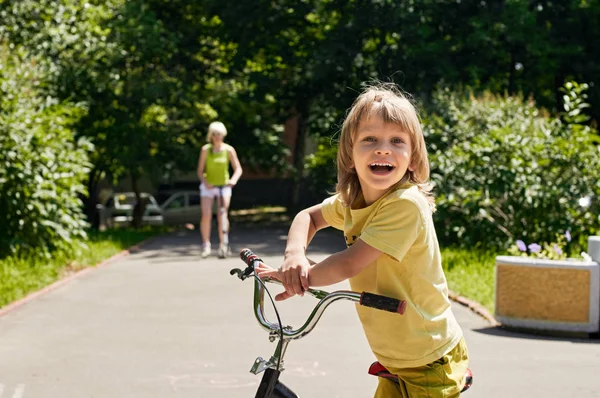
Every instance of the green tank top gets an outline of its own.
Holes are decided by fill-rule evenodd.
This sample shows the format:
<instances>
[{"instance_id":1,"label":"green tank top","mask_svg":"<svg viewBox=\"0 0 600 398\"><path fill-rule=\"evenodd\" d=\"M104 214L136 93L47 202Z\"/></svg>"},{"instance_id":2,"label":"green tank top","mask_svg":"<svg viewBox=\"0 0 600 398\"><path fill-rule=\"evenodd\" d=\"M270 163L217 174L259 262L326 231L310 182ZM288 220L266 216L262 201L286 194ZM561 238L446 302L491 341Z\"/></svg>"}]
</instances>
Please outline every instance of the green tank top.
<instances>
[{"instance_id":1,"label":"green tank top","mask_svg":"<svg viewBox=\"0 0 600 398\"><path fill-rule=\"evenodd\" d=\"M226 185L230 178L229 171L229 162L227 145L223 143L221 152L213 152L213 148L212 144L209 144L208 148L204 175L208 183L214 186L222 186Z\"/></svg>"}]
</instances>

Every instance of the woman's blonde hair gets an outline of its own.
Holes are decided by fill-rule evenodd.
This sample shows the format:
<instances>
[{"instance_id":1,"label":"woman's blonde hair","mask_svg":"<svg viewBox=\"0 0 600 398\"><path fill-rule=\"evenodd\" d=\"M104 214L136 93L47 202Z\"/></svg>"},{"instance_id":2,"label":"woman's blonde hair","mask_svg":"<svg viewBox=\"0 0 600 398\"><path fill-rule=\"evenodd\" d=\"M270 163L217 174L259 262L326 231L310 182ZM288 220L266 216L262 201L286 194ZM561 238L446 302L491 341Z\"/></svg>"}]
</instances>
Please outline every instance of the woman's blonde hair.
<instances>
[{"instance_id":1,"label":"woman's blonde hair","mask_svg":"<svg viewBox=\"0 0 600 398\"><path fill-rule=\"evenodd\" d=\"M429 201L431 209L435 212L435 206L431 191L431 186L429 182L430 170L426 147L419 117L416 109L408 97L401 92L394 84L383 83L372 86L368 86L357 98L348 112L342 126L337 157L338 180L336 191L345 206L350 206L362 198L362 193L352 156L352 150L357 129L361 121L376 115L381 116L385 122L399 125L402 129L410 134L412 146L410 161L413 171L408 170L400 182L389 188L392 190L407 182L417 185L419 189Z\"/></svg>"},{"instance_id":2,"label":"woman's blonde hair","mask_svg":"<svg viewBox=\"0 0 600 398\"><path fill-rule=\"evenodd\" d=\"M210 124L208 128L208 132L206 138L208 142L212 143L212 138L214 134L218 134L223 135L224 138L227 134L227 130L225 126L222 122L216 121Z\"/></svg>"}]
</instances>

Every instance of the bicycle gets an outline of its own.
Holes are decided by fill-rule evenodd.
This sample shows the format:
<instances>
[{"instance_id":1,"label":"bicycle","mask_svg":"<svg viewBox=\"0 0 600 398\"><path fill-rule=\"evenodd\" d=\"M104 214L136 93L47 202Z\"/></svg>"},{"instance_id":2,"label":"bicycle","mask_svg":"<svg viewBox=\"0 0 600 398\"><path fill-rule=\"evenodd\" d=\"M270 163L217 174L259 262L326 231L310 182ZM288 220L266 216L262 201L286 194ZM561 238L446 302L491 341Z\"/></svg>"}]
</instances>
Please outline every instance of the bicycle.
<instances>
[{"instance_id":1,"label":"bicycle","mask_svg":"<svg viewBox=\"0 0 600 398\"><path fill-rule=\"evenodd\" d=\"M255 266L263 261L250 250L246 248L240 251L240 256L247 266L244 270L237 268L230 270L230 275L237 275L239 279L244 280L250 277L255 278L253 303L255 316L259 324L269 332L269 340L273 342L279 339L274 353L268 361L259 356L252 366L250 372L256 375L264 371L255 398L298 398L300 397L278 379L283 369L283 358L290 341L302 338L309 334L315 327L326 308L332 303L339 300L349 300L370 308L402 314L406 311L406 301L366 292L361 293L342 290L329 293L325 291L310 288L304 292L320 300L319 301L303 325L295 330L290 326L283 326L272 296L266 287L265 282L275 283L281 285L280 281L270 278L262 280L254 272ZM398 377L392 374L382 365L378 362L374 362L370 367L368 373L379 377L383 377L398 383ZM267 320L264 313L264 295L266 291L274 307L277 323L273 323ZM469 389L473 381L472 373L468 369L465 379L465 385L461 393Z\"/></svg>"}]
</instances>

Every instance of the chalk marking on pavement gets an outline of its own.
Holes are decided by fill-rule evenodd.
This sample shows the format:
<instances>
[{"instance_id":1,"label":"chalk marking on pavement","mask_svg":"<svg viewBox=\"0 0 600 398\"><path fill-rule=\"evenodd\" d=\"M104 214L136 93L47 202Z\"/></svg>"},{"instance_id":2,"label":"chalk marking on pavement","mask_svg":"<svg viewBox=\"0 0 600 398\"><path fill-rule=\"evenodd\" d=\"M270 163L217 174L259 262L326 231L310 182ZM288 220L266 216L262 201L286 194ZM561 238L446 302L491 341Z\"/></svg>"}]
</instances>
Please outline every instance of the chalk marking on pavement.
<instances>
[{"instance_id":1,"label":"chalk marking on pavement","mask_svg":"<svg viewBox=\"0 0 600 398\"><path fill-rule=\"evenodd\" d=\"M25 389L25 384L19 384L16 388L13 395L12 394L12 398L23 398ZM4 392L6 389L4 384L0 384L0 398L2 397Z\"/></svg>"},{"instance_id":2,"label":"chalk marking on pavement","mask_svg":"<svg viewBox=\"0 0 600 398\"><path fill-rule=\"evenodd\" d=\"M219 373L211 373L209 374L193 374L171 375L161 375L166 378L167 378L173 391L179 391L185 389L209 385L214 388L221 389L235 389L257 386L259 379L257 380L249 375L243 378L233 377Z\"/></svg>"},{"instance_id":3,"label":"chalk marking on pavement","mask_svg":"<svg viewBox=\"0 0 600 398\"><path fill-rule=\"evenodd\" d=\"M24 384L19 384L15 390L15 391L12 398L21 398L24 396L25 386Z\"/></svg>"},{"instance_id":4,"label":"chalk marking on pavement","mask_svg":"<svg viewBox=\"0 0 600 398\"><path fill-rule=\"evenodd\" d=\"M286 374L290 375L291 374L304 378L316 377L323 376L327 376L327 373L324 371L319 369L319 364L316 360L311 364L306 362L304 363L300 362L297 366L286 369Z\"/></svg>"},{"instance_id":5,"label":"chalk marking on pavement","mask_svg":"<svg viewBox=\"0 0 600 398\"><path fill-rule=\"evenodd\" d=\"M205 375L209 377L209 384L215 388L224 389L233 389L251 387L257 385L258 383L256 380L248 381L241 380L240 378L232 378L228 376L224 376L221 374L215 374L211 375Z\"/></svg>"},{"instance_id":6,"label":"chalk marking on pavement","mask_svg":"<svg viewBox=\"0 0 600 398\"><path fill-rule=\"evenodd\" d=\"M232 382L230 383L236 383L234 384L229 384L230 382L221 382L214 380L210 380L210 385L216 388L223 389L232 389L243 388L252 387L258 385L258 383L257 382L253 382L241 383L236 379L230 381Z\"/></svg>"},{"instance_id":7,"label":"chalk marking on pavement","mask_svg":"<svg viewBox=\"0 0 600 398\"><path fill-rule=\"evenodd\" d=\"M172 389L175 391L177 391L178 390L177 385L176 385L179 380L190 378L190 376L189 374L185 374L183 375L177 375L179 376L171 375L165 375L169 381L170 384Z\"/></svg>"}]
</instances>

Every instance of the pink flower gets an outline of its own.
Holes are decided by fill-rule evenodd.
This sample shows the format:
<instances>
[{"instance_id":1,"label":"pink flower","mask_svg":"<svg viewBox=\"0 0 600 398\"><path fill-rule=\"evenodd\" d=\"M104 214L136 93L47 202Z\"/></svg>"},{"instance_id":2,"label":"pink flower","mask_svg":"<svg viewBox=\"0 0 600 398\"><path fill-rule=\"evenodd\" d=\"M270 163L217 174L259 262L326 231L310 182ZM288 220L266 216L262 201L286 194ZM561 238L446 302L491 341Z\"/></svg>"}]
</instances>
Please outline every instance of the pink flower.
<instances>
[{"instance_id":1,"label":"pink flower","mask_svg":"<svg viewBox=\"0 0 600 398\"><path fill-rule=\"evenodd\" d=\"M559 255L563 255L561 254L563 253L561 249L557 244L553 244L554 251Z\"/></svg>"}]
</instances>

